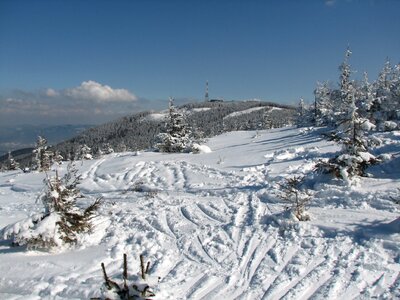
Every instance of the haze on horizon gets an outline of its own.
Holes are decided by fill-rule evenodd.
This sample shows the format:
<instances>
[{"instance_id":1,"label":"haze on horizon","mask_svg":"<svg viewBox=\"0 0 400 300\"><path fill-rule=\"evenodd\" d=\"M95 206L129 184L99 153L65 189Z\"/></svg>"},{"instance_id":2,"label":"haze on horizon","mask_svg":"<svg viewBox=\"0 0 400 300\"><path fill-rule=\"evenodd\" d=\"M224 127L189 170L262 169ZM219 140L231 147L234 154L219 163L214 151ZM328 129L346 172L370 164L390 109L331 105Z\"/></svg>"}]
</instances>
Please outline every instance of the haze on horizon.
<instances>
[{"instance_id":1,"label":"haze on horizon","mask_svg":"<svg viewBox=\"0 0 400 300\"><path fill-rule=\"evenodd\" d=\"M151 1L59 1L41 0L35 1L0 1L0 109L0 126L11 126L22 124L97 124L139 111L153 109L164 109L167 105L166 99L171 95L181 102L203 101L206 80L210 81L210 98L220 97L228 100L259 99L289 104L296 104L301 96L310 102L317 81L330 80L337 83L339 65L342 61L346 47L350 44L353 54L350 62L358 77L366 70L375 79L387 56L393 64L400 62L400 19L397 14L400 9L400 1L317 0L313 1L210 1L157 0Z\"/></svg>"}]
</instances>

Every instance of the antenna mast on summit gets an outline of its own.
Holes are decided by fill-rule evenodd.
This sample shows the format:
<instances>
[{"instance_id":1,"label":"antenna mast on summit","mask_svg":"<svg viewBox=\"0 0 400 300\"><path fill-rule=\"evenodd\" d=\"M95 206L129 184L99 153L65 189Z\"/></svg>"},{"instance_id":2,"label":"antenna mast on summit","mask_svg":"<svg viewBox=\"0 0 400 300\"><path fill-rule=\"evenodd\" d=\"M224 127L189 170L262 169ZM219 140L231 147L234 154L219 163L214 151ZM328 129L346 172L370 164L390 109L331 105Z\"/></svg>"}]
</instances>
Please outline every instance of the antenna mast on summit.
<instances>
[{"instance_id":1,"label":"antenna mast on summit","mask_svg":"<svg viewBox=\"0 0 400 300\"><path fill-rule=\"evenodd\" d=\"M208 79L206 82L205 100L205 102L208 102L209 100L209 94L208 83Z\"/></svg>"}]
</instances>

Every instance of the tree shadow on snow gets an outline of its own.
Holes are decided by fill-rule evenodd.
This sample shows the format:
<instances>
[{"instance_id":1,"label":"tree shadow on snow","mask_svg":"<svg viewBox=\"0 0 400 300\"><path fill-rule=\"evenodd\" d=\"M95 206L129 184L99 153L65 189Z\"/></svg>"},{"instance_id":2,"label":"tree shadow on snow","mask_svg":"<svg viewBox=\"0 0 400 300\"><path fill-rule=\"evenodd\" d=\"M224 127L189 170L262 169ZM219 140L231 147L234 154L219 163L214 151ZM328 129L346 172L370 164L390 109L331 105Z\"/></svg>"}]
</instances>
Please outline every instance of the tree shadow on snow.
<instances>
[{"instance_id":1,"label":"tree shadow on snow","mask_svg":"<svg viewBox=\"0 0 400 300\"><path fill-rule=\"evenodd\" d=\"M26 252L27 248L26 246L15 246L12 244L12 240L0 240L0 254L16 253L25 252Z\"/></svg>"},{"instance_id":2,"label":"tree shadow on snow","mask_svg":"<svg viewBox=\"0 0 400 300\"><path fill-rule=\"evenodd\" d=\"M334 238L338 236L347 236L354 240L357 243L362 243L366 241L366 240L375 239L391 241L400 241L400 216L398 218L389 222L387 221L378 221L380 220L372 221L368 220L360 221L363 223L351 223L347 224L346 229L336 229L326 226L317 226L324 232L324 236L330 238Z\"/></svg>"},{"instance_id":3,"label":"tree shadow on snow","mask_svg":"<svg viewBox=\"0 0 400 300\"><path fill-rule=\"evenodd\" d=\"M368 172L372 174L373 178L382 179L399 179L400 177L400 156L398 156L386 162L372 166L368 168Z\"/></svg>"},{"instance_id":4,"label":"tree shadow on snow","mask_svg":"<svg viewBox=\"0 0 400 300\"><path fill-rule=\"evenodd\" d=\"M400 239L400 217L390 222L374 221L367 224L360 224L356 226L355 231L356 235L360 238L376 238L383 239L392 238L392 235L397 235Z\"/></svg>"},{"instance_id":5,"label":"tree shadow on snow","mask_svg":"<svg viewBox=\"0 0 400 300\"><path fill-rule=\"evenodd\" d=\"M260 144L264 146L270 144L274 145L275 144L279 142L280 143L284 145L290 145L291 147L295 146L306 145L304 144L309 144L314 141L314 142L318 142L320 140L317 140L315 136L306 136L295 134L297 135L291 135L283 137L261 140L253 143L258 144ZM278 147L281 148L283 147Z\"/></svg>"},{"instance_id":6,"label":"tree shadow on snow","mask_svg":"<svg viewBox=\"0 0 400 300\"><path fill-rule=\"evenodd\" d=\"M213 192L217 194L225 193L238 192L255 192L261 189L268 187L268 183L264 184L255 185L235 186L231 186L212 188L190 188L184 191L191 194L208 193L213 193Z\"/></svg>"}]
</instances>

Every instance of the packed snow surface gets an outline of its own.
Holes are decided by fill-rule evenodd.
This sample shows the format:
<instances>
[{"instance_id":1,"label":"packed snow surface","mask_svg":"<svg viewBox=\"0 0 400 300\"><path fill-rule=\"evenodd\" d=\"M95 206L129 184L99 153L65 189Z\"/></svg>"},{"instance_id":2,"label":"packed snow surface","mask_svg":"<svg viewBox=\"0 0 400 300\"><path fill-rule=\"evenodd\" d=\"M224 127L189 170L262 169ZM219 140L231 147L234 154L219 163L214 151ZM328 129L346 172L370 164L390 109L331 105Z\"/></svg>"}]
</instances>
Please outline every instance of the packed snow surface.
<instances>
[{"instance_id":1,"label":"packed snow surface","mask_svg":"<svg viewBox=\"0 0 400 300\"><path fill-rule=\"evenodd\" d=\"M235 117L245 114L248 114L252 112L260 110L263 110L267 107L261 106L263 107L255 107L248 109L240 111L234 112L224 117L224 119Z\"/></svg>"},{"instance_id":2,"label":"packed snow surface","mask_svg":"<svg viewBox=\"0 0 400 300\"><path fill-rule=\"evenodd\" d=\"M325 175L314 174L314 165L319 159L329 157L338 151L338 147L321 139L319 130L284 128L257 132L232 132L210 139L206 144L212 151L203 151L199 154L170 154L149 152L135 153L114 153L95 160L77 163L82 175L81 192L88 197L103 197L104 201L97 219L94 233L82 237L76 247L47 252L10 246L9 240L0 240L0 299L88 299L99 295L103 281L100 263L104 262L108 275L114 280L122 282L122 257L125 252L128 257L128 273L136 275L139 270L139 254L152 262L150 272L162 278L155 288L158 299L400 299L400 236L399 205L392 199L399 199L400 177L400 136L398 132L381 134L382 144L374 154L385 154L390 160L370 169L371 177L359 179L351 187ZM41 205L35 201L43 189L44 173L0 172L0 229L41 211ZM288 205L277 196L281 181L289 176L305 174L312 201L308 210L312 221L299 222L292 219L286 209ZM66 164L59 167L61 173L65 171Z\"/></svg>"},{"instance_id":3,"label":"packed snow surface","mask_svg":"<svg viewBox=\"0 0 400 300\"><path fill-rule=\"evenodd\" d=\"M165 119L167 115L166 113L152 113L148 115L144 118L151 121L161 121Z\"/></svg>"},{"instance_id":4,"label":"packed snow surface","mask_svg":"<svg viewBox=\"0 0 400 300\"><path fill-rule=\"evenodd\" d=\"M210 107L204 107L202 108L193 108L188 111L189 113L192 112L200 112L207 111L211 109Z\"/></svg>"}]
</instances>

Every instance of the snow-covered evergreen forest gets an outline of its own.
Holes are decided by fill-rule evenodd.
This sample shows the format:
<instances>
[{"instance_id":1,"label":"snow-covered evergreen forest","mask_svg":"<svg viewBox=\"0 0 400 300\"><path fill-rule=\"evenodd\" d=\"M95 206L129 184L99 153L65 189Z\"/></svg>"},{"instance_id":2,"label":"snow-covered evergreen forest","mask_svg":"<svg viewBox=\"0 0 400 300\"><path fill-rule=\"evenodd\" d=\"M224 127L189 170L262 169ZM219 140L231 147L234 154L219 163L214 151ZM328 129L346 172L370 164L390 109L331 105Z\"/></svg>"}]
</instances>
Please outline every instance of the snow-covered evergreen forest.
<instances>
[{"instance_id":1,"label":"snow-covered evergreen forest","mask_svg":"<svg viewBox=\"0 0 400 300\"><path fill-rule=\"evenodd\" d=\"M72 139L54 146L48 145L45 137L39 136L32 155L19 161L9 153L0 173L0 298L7 299L332 299L398 299L400 295L400 67L387 61L377 79L355 80L351 64L351 52L348 48L339 69L337 84L327 82L317 83L312 104L301 99L298 109L256 101L188 104L177 108L171 98L165 111L140 113L91 129Z\"/></svg>"},{"instance_id":2,"label":"snow-covered evergreen forest","mask_svg":"<svg viewBox=\"0 0 400 300\"><path fill-rule=\"evenodd\" d=\"M295 109L291 106L262 101L230 101L217 103L209 102L200 102L184 105L178 108L186 117L188 125L194 134L204 138L211 137L224 132L236 130L250 130L283 127L294 123ZM157 142L157 135L165 129L168 105L165 110L160 112L141 112L118 120L85 130L75 137L59 144L46 146L51 146L53 152L57 152L67 160L79 159L81 155L81 148L85 146L89 147L91 155L98 156L111 150L118 152L129 150L135 151L153 148ZM15 157L20 163L22 167L33 167L33 156L25 152L19 153L15 150ZM0 163L7 161L9 155L5 155L0 159Z\"/></svg>"},{"instance_id":3,"label":"snow-covered evergreen forest","mask_svg":"<svg viewBox=\"0 0 400 300\"><path fill-rule=\"evenodd\" d=\"M306 108L304 105L299 105L302 118L304 124L310 122L317 126L334 126L352 109L358 115L353 118L359 118L372 123L376 130L381 131L389 131L399 128L400 110L400 64L392 65L389 59L387 58L378 76L375 80L370 79L366 70L363 74L363 80L354 80L353 76L356 71L352 69L350 64L352 52L349 48L345 54L345 58L339 69L340 73L340 77L336 86L333 82L326 81L318 82L314 92L315 96L315 101Z\"/></svg>"}]
</instances>

